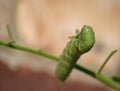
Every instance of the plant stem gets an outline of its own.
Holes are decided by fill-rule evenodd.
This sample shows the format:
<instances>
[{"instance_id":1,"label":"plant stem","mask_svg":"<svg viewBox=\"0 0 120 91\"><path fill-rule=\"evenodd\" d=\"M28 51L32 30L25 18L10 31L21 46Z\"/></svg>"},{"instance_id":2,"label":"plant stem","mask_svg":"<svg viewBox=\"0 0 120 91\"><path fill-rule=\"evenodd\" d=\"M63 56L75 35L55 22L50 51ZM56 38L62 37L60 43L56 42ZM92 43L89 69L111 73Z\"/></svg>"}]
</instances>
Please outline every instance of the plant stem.
<instances>
[{"instance_id":1,"label":"plant stem","mask_svg":"<svg viewBox=\"0 0 120 91\"><path fill-rule=\"evenodd\" d=\"M103 83L110 87L115 89L119 91L120 91L120 86L117 82L116 84L116 81L115 81L111 78L106 77L99 73L97 73L88 69L77 64L76 63L75 68L80 71L81 71L86 74L87 74L92 77L96 79L97 80L98 80Z\"/></svg>"},{"instance_id":2,"label":"plant stem","mask_svg":"<svg viewBox=\"0 0 120 91\"><path fill-rule=\"evenodd\" d=\"M96 73L91 70L81 66L81 65L76 64L75 67L75 69L80 70L85 73L89 75L94 78L96 77Z\"/></svg>"},{"instance_id":3,"label":"plant stem","mask_svg":"<svg viewBox=\"0 0 120 91\"><path fill-rule=\"evenodd\" d=\"M109 86L118 90L119 91L120 91L120 85L113 80L104 76L103 75L90 70L77 64L75 65L75 69L76 69L83 72L84 73L85 73L96 79ZM58 61L59 61L59 57L51 54L47 52L41 51L43 50L38 50L30 48L25 47L17 44L16 43L6 42L1 40L0 42L0 46L1 45L15 49L21 50L24 51L29 52L40 55L53 60Z\"/></svg>"},{"instance_id":4,"label":"plant stem","mask_svg":"<svg viewBox=\"0 0 120 91\"><path fill-rule=\"evenodd\" d=\"M120 85L111 79L104 76L102 74L96 73L96 77L98 80L112 88L116 89L116 90L120 91Z\"/></svg>"},{"instance_id":5,"label":"plant stem","mask_svg":"<svg viewBox=\"0 0 120 91\"><path fill-rule=\"evenodd\" d=\"M11 31L9 24L5 27L7 28L8 35L12 44L13 43L15 42L13 37Z\"/></svg>"},{"instance_id":6,"label":"plant stem","mask_svg":"<svg viewBox=\"0 0 120 91\"><path fill-rule=\"evenodd\" d=\"M108 61L117 51L118 50L115 50L111 52L102 65L98 71L98 73L101 73L103 69Z\"/></svg>"},{"instance_id":7,"label":"plant stem","mask_svg":"<svg viewBox=\"0 0 120 91\"><path fill-rule=\"evenodd\" d=\"M24 51L29 52L40 55L53 60L59 60L59 57L56 56L44 51L40 50L38 50L26 47L19 45L15 43L8 42L2 41L0 41L0 45L3 45L11 48L20 50Z\"/></svg>"}]
</instances>

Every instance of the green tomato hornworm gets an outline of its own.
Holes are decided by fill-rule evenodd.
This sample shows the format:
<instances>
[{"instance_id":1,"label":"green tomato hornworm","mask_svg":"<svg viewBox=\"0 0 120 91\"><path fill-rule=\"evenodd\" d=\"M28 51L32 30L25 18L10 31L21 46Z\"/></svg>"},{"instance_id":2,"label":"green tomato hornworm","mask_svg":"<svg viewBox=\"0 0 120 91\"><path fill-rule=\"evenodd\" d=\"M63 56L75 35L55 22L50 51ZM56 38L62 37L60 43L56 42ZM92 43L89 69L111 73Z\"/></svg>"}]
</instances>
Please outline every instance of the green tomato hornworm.
<instances>
[{"instance_id":1,"label":"green tomato hornworm","mask_svg":"<svg viewBox=\"0 0 120 91\"><path fill-rule=\"evenodd\" d=\"M90 26L86 25L85 24L81 30L81 32L77 31L76 30L76 35L69 38L71 39L69 43L67 45L63 51L62 55L60 57L59 62L57 66L56 73L57 78L62 82L64 82L71 72L75 65L77 61L80 57L81 55L89 51L93 46L95 42L95 38L93 30Z\"/></svg>"}]
</instances>

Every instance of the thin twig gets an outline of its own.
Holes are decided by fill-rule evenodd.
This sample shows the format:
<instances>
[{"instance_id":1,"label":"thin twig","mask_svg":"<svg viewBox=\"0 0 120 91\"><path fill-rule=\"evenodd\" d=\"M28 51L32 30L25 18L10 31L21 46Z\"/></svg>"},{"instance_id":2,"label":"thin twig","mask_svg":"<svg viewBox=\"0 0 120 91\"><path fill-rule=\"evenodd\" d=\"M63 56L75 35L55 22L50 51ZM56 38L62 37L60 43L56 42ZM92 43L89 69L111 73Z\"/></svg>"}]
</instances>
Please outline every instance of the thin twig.
<instances>
[{"instance_id":1,"label":"thin twig","mask_svg":"<svg viewBox=\"0 0 120 91\"><path fill-rule=\"evenodd\" d=\"M8 23L6 26L9 38L10 38L10 43L15 43L13 36L11 31L10 26Z\"/></svg>"},{"instance_id":2,"label":"thin twig","mask_svg":"<svg viewBox=\"0 0 120 91\"><path fill-rule=\"evenodd\" d=\"M108 57L107 57L102 65L98 71L98 73L101 73L106 64L109 60L117 51L118 50L115 50L111 52Z\"/></svg>"}]
</instances>

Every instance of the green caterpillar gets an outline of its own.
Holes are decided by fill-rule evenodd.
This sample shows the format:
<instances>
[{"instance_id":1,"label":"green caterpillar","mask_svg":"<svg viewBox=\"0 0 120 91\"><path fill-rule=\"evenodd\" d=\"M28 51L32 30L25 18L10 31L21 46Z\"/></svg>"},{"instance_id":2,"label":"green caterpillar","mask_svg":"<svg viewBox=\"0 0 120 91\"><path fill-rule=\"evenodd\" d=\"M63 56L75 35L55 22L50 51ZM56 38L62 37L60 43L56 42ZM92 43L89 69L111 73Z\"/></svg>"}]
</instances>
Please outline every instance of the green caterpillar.
<instances>
[{"instance_id":1,"label":"green caterpillar","mask_svg":"<svg viewBox=\"0 0 120 91\"><path fill-rule=\"evenodd\" d=\"M95 42L95 38L93 30L90 26L86 25L85 24L81 30L81 32L77 31L75 36L73 36L69 39L71 39L69 43L67 45L63 51L62 55L60 57L59 62L57 66L56 73L57 78L62 82L64 82L71 72L75 65L77 61L80 57L81 55L89 51L93 46Z\"/></svg>"}]
</instances>

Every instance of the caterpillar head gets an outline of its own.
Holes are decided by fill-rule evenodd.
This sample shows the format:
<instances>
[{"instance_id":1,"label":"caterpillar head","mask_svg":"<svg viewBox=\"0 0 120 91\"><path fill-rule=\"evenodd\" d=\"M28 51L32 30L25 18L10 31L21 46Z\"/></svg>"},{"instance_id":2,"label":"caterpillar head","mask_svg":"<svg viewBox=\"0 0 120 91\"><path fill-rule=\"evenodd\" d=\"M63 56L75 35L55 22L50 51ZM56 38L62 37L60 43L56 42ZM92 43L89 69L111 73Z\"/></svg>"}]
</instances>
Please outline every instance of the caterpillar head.
<instances>
[{"instance_id":1,"label":"caterpillar head","mask_svg":"<svg viewBox=\"0 0 120 91\"><path fill-rule=\"evenodd\" d=\"M95 42L95 36L93 30L90 26L86 25L84 25L79 35L80 40L79 47L80 51L84 53L89 51L93 46Z\"/></svg>"}]
</instances>

